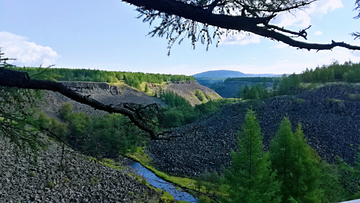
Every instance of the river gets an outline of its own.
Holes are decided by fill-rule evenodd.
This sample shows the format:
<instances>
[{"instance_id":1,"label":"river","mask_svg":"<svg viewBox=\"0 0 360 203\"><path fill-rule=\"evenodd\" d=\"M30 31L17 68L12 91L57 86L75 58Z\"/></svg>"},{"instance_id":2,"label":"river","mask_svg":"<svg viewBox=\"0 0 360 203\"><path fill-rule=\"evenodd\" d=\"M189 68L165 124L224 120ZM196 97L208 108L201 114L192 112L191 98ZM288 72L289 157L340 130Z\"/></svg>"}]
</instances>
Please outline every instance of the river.
<instances>
[{"instance_id":1,"label":"river","mask_svg":"<svg viewBox=\"0 0 360 203\"><path fill-rule=\"evenodd\" d=\"M133 161L128 164L128 166L136 170L137 173L145 178L149 184L155 187L160 188L166 191L173 196L176 200L181 201L179 200L184 201L192 203L198 203L198 199L197 199L189 193L185 192L180 189L178 190L173 184L162 179L158 177L151 171L142 166L140 163Z\"/></svg>"}]
</instances>

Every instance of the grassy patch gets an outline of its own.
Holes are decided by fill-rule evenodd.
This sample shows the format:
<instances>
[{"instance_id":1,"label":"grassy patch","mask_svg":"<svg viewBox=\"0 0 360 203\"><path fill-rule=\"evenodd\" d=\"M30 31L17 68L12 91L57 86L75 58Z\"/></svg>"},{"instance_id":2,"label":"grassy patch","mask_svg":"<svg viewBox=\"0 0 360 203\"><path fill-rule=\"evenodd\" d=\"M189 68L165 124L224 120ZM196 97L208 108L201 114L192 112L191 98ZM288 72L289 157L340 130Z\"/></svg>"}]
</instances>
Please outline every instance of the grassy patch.
<instances>
[{"instance_id":1,"label":"grassy patch","mask_svg":"<svg viewBox=\"0 0 360 203\"><path fill-rule=\"evenodd\" d=\"M195 180L189 178L185 178L181 177L170 176L165 173L161 172L157 170L152 166L151 165L151 158L148 157L145 153L143 148L139 147L138 147L136 152L134 153L128 153L127 156L137 161L143 165L145 167L153 172L159 177L169 182L171 182L181 187L189 188L190 189L194 189L195 187Z\"/></svg>"},{"instance_id":2,"label":"grassy patch","mask_svg":"<svg viewBox=\"0 0 360 203\"><path fill-rule=\"evenodd\" d=\"M343 100L331 98L327 98L327 101L337 103L342 103L343 101Z\"/></svg>"},{"instance_id":3,"label":"grassy patch","mask_svg":"<svg viewBox=\"0 0 360 203\"><path fill-rule=\"evenodd\" d=\"M348 94L348 98L354 100L359 100L360 98L360 94Z\"/></svg>"},{"instance_id":4,"label":"grassy patch","mask_svg":"<svg viewBox=\"0 0 360 203\"><path fill-rule=\"evenodd\" d=\"M300 103L304 103L306 101L303 99L296 99L296 101L294 102Z\"/></svg>"},{"instance_id":5,"label":"grassy patch","mask_svg":"<svg viewBox=\"0 0 360 203\"><path fill-rule=\"evenodd\" d=\"M167 192L165 190L161 198L161 200L162 200L166 203L170 203L175 201L174 197L170 194Z\"/></svg>"},{"instance_id":6,"label":"grassy patch","mask_svg":"<svg viewBox=\"0 0 360 203\"><path fill-rule=\"evenodd\" d=\"M300 88L312 89L316 89L324 86L324 84L318 83L300 83Z\"/></svg>"},{"instance_id":7,"label":"grassy patch","mask_svg":"<svg viewBox=\"0 0 360 203\"><path fill-rule=\"evenodd\" d=\"M117 81L119 82L113 83L107 83L110 85L115 86L119 86L120 87L125 85L126 84L125 81L121 80Z\"/></svg>"},{"instance_id":8,"label":"grassy patch","mask_svg":"<svg viewBox=\"0 0 360 203\"><path fill-rule=\"evenodd\" d=\"M203 103L206 103L208 100L204 93L200 90L198 89L196 89L194 93L194 94L197 98L199 100Z\"/></svg>"}]
</instances>

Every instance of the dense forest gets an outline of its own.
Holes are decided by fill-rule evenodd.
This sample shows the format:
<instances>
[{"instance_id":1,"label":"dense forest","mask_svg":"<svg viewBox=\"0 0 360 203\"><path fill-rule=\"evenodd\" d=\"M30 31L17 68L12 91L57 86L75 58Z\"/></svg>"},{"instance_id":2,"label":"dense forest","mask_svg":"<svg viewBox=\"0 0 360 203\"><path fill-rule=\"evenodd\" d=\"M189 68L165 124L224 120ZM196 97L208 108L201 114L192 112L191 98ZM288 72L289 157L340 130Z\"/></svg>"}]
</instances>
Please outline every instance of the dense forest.
<instances>
[{"instance_id":1,"label":"dense forest","mask_svg":"<svg viewBox=\"0 0 360 203\"><path fill-rule=\"evenodd\" d=\"M352 83L356 83L360 82L360 63L353 63L350 61L343 64L336 62L329 65L325 65L321 67L317 67L314 69L307 69L300 74L283 75L281 78L227 78L226 81L251 81L256 85L249 86L251 85L240 86L237 95L244 99L262 99L278 95L293 95L305 91L310 88L316 87L316 83L341 82ZM265 83L273 80L273 85L270 89Z\"/></svg>"},{"instance_id":2,"label":"dense forest","mask_svg":"<svg viewBox=\"0 0 360 203\"><path fill-rule=\"evenodd\" d=\"M48 77L50 76L54 79L58 81L78 81L99 82L116 83L123 80L126 84L139 89L141 82L156 83L168 82L181 81L195 81L195 78L191 76L179 75L154 74L150 73L134 72L106 71L101 70L79 69L57 68L40 68L22 67L24 68L16 67L11 67L12 70L28 72L31 77L44 76Z\"/></svg>"}]
</instances>

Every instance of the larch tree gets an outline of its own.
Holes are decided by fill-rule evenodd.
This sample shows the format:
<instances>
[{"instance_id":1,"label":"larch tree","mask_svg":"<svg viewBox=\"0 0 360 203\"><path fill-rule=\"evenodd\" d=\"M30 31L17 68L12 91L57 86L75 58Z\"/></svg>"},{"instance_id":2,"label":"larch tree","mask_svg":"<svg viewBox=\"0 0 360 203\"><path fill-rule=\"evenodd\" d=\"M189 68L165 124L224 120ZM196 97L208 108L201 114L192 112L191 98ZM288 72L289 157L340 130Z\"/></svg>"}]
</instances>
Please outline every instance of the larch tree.
<instances>
[{"instance_id":1,"label":"larch tree","mask_svg":"<svg viewBox=\"0 0 360 203\"><path fill-rule=\"evenodd\" d=\"M320 170L321 172L320 163L320 158L315 150L310 147L306 142L307 142L303 132L301 129L301 125L299 124L294 134L295 141L294 144L294 153L296 161L295 166L296 171L294 173L296 180L296 190L297 194L295 194L297 202L320 202L322 196L322 192L320 189Z\"/></svg>"},{"instance_id":2,"label":"larch tree","mask_svg":"<svg viewBox=\"0 0 360 203\"><path fill-rule=\"evenodd\" d=\"M288 118L284 118L280 125L279 129L276 136L271 142L270 151L271 161L273 169L277 171L277 179L282 182L280 193L282 196L282 202L306 202L313 203L320 202L323 194L319 188L320 184L320 168L319 161L320 159L315 151L308 146L300 125L298 127L294 135L292 132L290 120Z\"/></svg>"},{"instance_id":3,"label":"larch tree","mask_svg":"<svg viewBox=\"0 0 360 203\"><path fill-rule=\"evenodd\" d=\"M229 197L223 201L229 202L244 203L254 202L258 203L265 202L263 203L272 202L280 202L280 197L276 195L280 188L280 183L275 180L276 173L271 171L271 164L269 154L263 151L262 138L259 124L257 121L253 111L249 110L245 118L245 122L242 126L242 131L238 133L238 152L232 151L232 159L230 169L224 169L226 182L229 186Z\"/></svg>"}]
</instances>

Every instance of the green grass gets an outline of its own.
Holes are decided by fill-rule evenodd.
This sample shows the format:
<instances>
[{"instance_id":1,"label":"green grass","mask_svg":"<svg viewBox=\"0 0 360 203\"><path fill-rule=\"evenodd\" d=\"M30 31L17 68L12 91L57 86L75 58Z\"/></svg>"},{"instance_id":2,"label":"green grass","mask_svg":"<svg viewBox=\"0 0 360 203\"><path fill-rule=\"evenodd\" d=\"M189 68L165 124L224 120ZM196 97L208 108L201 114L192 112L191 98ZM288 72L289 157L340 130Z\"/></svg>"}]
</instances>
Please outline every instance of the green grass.
<instances>
[{"instance_id":1,"label":"green grass","mask_svg":"<svg viewBox=\"0 0 360 203\"><path fill-rule=\"evenodd\" d=\"M331 98L328 98L327 101L337 103L342 103L343 101L343 100Z\"/></svg>"},{"instance_id":2,"label":"green grass","mask_svg":"<svg viewBox=\"0 0 360 203\"><path fill-rule=\"evenodd\" d=\"M181 187L189 188L190 189L194 189L195 187L195 180L188 178L172 176L170 176L163 172L157 170L152 166L151 165L151 158L148 157L145 153L143 148L139 147L138 147L135 153L129 153L125 155L137 161L145 167L153 172L159 177L167 181L175 184Z\"/></svg>"},{"instance_id":3,"label":"green grass","mask_svg":"<svg viewBox=\"0 0 360 203\"><path fill-rule=\"evenodd\" d=\"M164 191L162 198L161 196L161 200L162 200L166 203L170 203L175 201L174 197L170 194L168 192Z\"/></svg>"},{"instance_id":4,"label":"green grass","mask_svg":"<svg viewBox=\"0 0 360 203\"><path fill-rule=\"evenodd\" d=\"M348 94L348 98L354 100L359 100L360 98L360 94Z\"/></svg>"}]
</instances>

